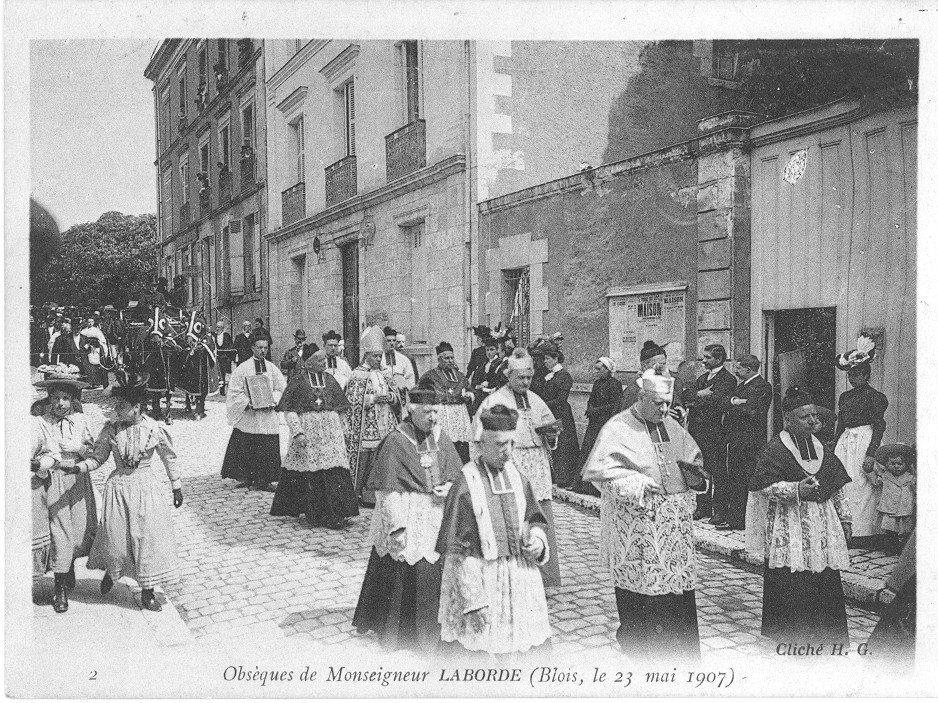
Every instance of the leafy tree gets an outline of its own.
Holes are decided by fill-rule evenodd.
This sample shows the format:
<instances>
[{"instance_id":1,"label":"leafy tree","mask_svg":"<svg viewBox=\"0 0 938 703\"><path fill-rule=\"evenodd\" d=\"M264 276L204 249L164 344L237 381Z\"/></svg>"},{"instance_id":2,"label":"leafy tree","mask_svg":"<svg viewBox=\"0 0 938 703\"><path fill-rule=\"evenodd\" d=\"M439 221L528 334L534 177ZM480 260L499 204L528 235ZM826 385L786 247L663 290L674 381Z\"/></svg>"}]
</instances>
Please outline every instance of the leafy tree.
<instances>
[{"instance_id":1,"label":"leafy tree","mask_svg":"<svg viewBox=\"0 0 938 703\"><path fill-rule=\"evenodd\" d=\"M51 300L63 305L85 306L101 300L103 288L109 279L118 278L122 287L130 291L138 291L157 276L159 241L156 229L156 217L152 214L134 216L112 211L103 214L97 221L72 226L61 235L61 245L58 250L40 270L31 272L31 303L35 305Z\"/></svg>"}]
</instances>

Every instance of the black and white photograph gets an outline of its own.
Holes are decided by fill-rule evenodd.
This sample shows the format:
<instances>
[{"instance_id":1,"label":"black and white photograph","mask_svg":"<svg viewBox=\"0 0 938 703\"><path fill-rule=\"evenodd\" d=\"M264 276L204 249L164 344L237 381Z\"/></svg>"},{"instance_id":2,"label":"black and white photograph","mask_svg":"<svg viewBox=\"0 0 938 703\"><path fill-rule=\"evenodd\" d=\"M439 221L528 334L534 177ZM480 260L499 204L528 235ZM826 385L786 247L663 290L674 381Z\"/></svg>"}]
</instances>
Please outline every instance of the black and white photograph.
<instances>
[{"instance_id":1,"label":"black and white photograph","mask_svg":"<svg viewBox=\"0 0 938 703\"><path fill-rule=\"evenodd\" d=\"M929 234L936 131L918 116L934 110L938 6L893 3L281 2L22 2L5 4L6 499L5 694L17 698L195 698L933 696L934 598L916 599L916 573L935 590L928 470L933 372Z\"/></svg>"}]
</instances>

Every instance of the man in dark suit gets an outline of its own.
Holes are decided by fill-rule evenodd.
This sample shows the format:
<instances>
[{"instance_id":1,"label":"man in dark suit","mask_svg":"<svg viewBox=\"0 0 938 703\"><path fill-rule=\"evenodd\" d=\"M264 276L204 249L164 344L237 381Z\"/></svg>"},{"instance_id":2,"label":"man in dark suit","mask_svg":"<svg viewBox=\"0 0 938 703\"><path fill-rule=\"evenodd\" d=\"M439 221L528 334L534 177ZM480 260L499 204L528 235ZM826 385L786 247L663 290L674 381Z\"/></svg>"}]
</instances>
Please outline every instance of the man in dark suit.
<instances>
[{"instance_id":1,"label":"man in dark suit","mask_svg":"<svg viewBox=\"0 0 938 703\"><path fill-rule=\"evenodd\" d=\"M290 348L285 352L280 365L280 369L289 381L297 371L301 371L305 363L319 348L316 343L306 343L307 336L305 330L301 329L297 329L294 335L295 346Z\"/></svg>"},{"instance_id":2,"label":"man in dark suit","mask_svg":"<svg viewBox=\"0 0 938 703\"><path fill-rule=\"evenodd\" d=\"M716 528L730 530L744 530L749 481L760 455L767 443L767 416L773 397L773 387L759 374L760 360L752 355L743 355L736 361L735 375L742 381L728 399L726 406L727 410L724 424L727 438L728 478L726 525Z\"/></svg>"},{"instance_id":3,"label":"man in dark suit","mask_svg":"<svg viewBox=\"0 0 938 703\"><path fill-rule=\"evenodd\" d=\"M220 321L216 324L213 336L214 345L218 361L219 393L222 397L226 395L226 391L227 377L231 374L232 368L232 362L235 353L232 338L229 332L225 330L225 323Z\"/></svg>"},{"instance_id":4,"label":"man in dark suit","mask_svg":"<svg viewBox=\"0 0 938 703\"><path fill-rule=\"evenodd\" d=\"M253 356L252 345L253 345L252 328L251 322L246 320L242 324L242 332L237 335L234 340L234 344L237 356L237 366L245 362Z\"/></svg>"},{"instance_id":5,"label":"man in dark suit","mask_svg":"<svg viewBox=\"0 0 938 703\"><path fill-rule=\"evenodd\" d=\"M78 330L73 328L71 318L64 318L60 333L56 338L52 348L52 357L51 361L53 364L60 363L70 364L78 367L83 375L87 375L88 370L86 345Z\"/></svg>"},{"instance_id":6,"label":"man in dark suit","mask_svg":"<svg viewBox=\"0 0 938 703\"><path fill-rule=\"evenodd\" d=\"M711 344L704 347L703 362L708 371L697 378L693 391L684 395L694 403L689 416L688 429L700 448L703 455L705 470L711 475L712 495L702 493L697 495L697 509L694 519L702 519L712 515L709 523L717 526L726 522L728 479L726 461L726 440L723 425L726 401L736 388L736 379L724 366L727 356L725 348L718 344Z\"/></svg>"}]
</instances>

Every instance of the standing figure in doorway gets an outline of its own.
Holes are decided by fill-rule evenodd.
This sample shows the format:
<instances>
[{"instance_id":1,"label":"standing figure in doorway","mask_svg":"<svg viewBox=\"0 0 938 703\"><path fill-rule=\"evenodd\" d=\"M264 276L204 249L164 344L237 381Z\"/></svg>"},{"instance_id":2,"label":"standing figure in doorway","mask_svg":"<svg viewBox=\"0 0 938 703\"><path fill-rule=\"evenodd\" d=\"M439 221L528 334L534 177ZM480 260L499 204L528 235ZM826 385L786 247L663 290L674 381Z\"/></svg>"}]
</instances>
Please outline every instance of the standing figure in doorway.
<instances>
[{"instance_id":1,"label":"standing figure in doorway","mask_svg":"<svg viewBox=\"0 0 938 703\"><path fill-rule=\"evenodd\" d=\"M252 326L250 321L245 320L242 324L242 331L234 338L234 344L236 352L236 366L241 364L252 358Z\"/></svg>"},{"instance_id":2,"label":"standing figure in doorway","mask_svg":"<svg viewBox=\"0 0 938 703\"><path fill-rule=\"evenodd\" d=\"M838 402L837 442L834 450L852 480L845 489L853 519L853 543L870 546L880 538L880 518L876 508L881 491L874 481L876 470L875 454L882 441L886 427L884 416L889 404L886 396L870 386L871 362L876 356L875 343L868 337L861 335L857 341L857 348L839 356L836 363L838 368L846 372L851 388L840 395Z\"/></svg>"},{"instance_id":3,"label":"standing figure in doorway","mask_svg":"<svg viewBox=\"0 0 938 703\"><path fill-rule=\"evenodd\" d=\"M381 367L390 377L401 396L401 401L406 403L406 396L409 391L416 386L416 379L413 368L409 358L397 352L396 345L397 331L390 327L385 327L383 331L385 340L383 348L384 352ZM396 411L402 410L403 406L397 406Z\"/></svg>"},{"instance_id":4,"label":"standing figure in doorway","mask_svg":"<svg viewBox=\"0 0 938 703\"><path fill-rule=\"evenodd\" d=\"M232 359L235 352L232 339L230 333L226 331L224 322L220 321L216 324L213 338L215 345L216 354L218 359L219 393L222 397L226 395L227 378L232 373Z\"/></svg>"}]
</instances>

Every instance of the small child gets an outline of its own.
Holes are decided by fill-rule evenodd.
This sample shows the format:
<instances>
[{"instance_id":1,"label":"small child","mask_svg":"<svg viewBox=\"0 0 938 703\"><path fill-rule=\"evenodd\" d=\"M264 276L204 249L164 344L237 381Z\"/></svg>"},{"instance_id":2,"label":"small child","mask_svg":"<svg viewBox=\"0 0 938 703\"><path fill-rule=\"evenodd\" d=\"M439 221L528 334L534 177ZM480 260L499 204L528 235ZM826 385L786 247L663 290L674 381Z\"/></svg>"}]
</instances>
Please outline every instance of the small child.
<instances>
[{"instance_id":1,"label":"small child","mask_svg":"<svg viewBox=\"0 0 938 703\"><path fill-rule=\"evenodd\" d=\"M916 451L914 447L901 443L896 443L880 447L876 453L876 462L885 467L885 471L875 473L871 475L871 482L882 487L882 491L877 507L880 514L884 548L887 554L898 554L914 527L915 519L915 476L914 472Z\"/></svg>"}]
</instances>

